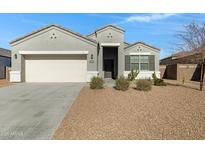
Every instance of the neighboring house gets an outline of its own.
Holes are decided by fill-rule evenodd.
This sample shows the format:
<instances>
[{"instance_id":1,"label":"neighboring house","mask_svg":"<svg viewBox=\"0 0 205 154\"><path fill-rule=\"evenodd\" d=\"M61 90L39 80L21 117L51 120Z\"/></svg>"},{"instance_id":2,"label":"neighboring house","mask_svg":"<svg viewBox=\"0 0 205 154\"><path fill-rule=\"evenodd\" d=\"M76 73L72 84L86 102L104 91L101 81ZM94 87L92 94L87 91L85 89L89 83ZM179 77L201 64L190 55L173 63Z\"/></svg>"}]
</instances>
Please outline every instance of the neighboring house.
<instances>
[{"instance_id":1,"label":"neighboring house","mask_svg":"<svg viewBox=\"0 0 205 154\"><path fill-rule=\"evenodd\" d=\"M200 79L200 71L201 73L200 65L197 64L200 64L202 61L201 55L202 56L201 52L197 51L192 51L190 52L179 52L172 55L168 57L164 58L160 60L160 67L161 77L163 78L179 80L179 81L190 80L199 81Z\"/></svg>"},{"instance_id":2,"label":"neighboring house","mask_svg":"<svg viewBox=\"0 0 205 154\"><path fill-rule=\"evenodd\" d=\"M57 25L49 25L11 42L10 43L12 47L12 70L10 73L11 82L89 82L92 76L111 77L114 79L121 75L127 76L131 69L132 68L140 70L139 78L151 78L153 72L156 72L158 76L160 75L159 70L159 59L160 49L147 44L143 42L139 42L131 44L125 42L124 37L125 31L121 28L112 25L108 25L96 30L92 34L85 36Z\"/></svg>"},{"instance_id":3,"label":"neighboring house","mask_svg":"<svg viewBox=\"0 0 205 154\"><path fill-rule=\"evenodd\" d=\"M178 52L174 54L171 55L171 56L164 58L160 60L160 65L164 65L179 64L199 64L201 61L201 52L195 51L188 52L184 51L182 52Z\"/></svg>"},{"instance_id":4,"label":"neighboring house","mask_svg":"<svg viewBox=\"0 0 205 154\"><path fill-rule=\"evenodd\" d=\"M10 67L11 65L11 54L10 50L5 49L1 48L0 49L0 79L4 79L6 76L6 67Z\"/></svg>"}]
</instances>

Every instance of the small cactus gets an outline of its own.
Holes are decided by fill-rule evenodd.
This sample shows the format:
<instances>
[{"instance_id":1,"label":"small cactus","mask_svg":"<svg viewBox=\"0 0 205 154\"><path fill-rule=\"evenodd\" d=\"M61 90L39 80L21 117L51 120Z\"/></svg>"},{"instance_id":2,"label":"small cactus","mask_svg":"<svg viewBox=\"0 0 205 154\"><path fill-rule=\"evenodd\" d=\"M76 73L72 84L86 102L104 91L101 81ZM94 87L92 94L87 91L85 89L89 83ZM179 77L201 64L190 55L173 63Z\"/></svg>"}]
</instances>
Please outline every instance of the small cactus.
<instances>
[{"instance_id":1,"label":"small cactus","mask_svg":"<svg viewBox=\"0 0 205 154\"><path fill-rule=\"evenodd\" d=\"M131 71L128 75L128 80L132 81L135 80L139 73L140 72L133 69L131 69Z\"/></svg>"}]
</instances>

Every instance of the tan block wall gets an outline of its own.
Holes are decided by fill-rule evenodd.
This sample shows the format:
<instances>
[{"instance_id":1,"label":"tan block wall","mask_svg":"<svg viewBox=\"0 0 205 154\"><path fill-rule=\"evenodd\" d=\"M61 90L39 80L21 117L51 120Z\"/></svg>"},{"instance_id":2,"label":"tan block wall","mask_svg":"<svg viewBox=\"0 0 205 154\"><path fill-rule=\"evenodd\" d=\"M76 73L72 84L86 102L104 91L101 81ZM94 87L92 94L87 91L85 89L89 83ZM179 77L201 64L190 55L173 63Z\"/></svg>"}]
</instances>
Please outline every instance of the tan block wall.
<instances>
[{"instance_id":1,"label":"tan block wall","mask_svg":"<svg viewBox=\"0 0 205 154\"><path fill-rule=\"evenodd\" d=\"M160 78L163 79L161 78L166 78L166 71L165 73L166 69L166 65L160 65Z\"/></svg>"},{"instance_id":2,"label":"tan block wall","mask_svg":"<svg viewBox=\"0 0 205 154\"><path fill-rule=\"evenodd\" d=\"M177 64L177 80L182 81L184 79L186 80L184 81L194 80L196 81L200 79L200 67L196 64Z\"/></svg>"},{"instance_id":3,"label":"tan block wall","mask_svg":"<svg viewBox=\"0 0 205 154\"><path fill-rule=\"evenodd\" d=\"M166 65L160 65L161 78L172 79L180 81L183 81L183 79L186 81L192 80L193 81L199 81L200 79L200 66L197 64L172 64L174 65L170 65L164 66Z\"/></svg>"}]
</instances>

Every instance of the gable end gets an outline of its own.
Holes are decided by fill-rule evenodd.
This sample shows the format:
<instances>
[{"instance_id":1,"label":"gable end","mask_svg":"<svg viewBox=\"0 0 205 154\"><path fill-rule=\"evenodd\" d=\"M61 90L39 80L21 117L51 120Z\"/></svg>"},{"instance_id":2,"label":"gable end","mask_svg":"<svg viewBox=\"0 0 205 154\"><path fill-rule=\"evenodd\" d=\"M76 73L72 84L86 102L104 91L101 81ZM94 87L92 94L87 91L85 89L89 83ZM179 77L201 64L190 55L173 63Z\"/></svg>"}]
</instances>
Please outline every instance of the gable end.
<instances>
[{"instance_id":1,"label":"gable end","mask_svg":"<svg viewBox=\"0 0 205 154\"><path fill-rule=\"evenodd\" d=\"M72 31L61 26L55 25L50 25L48 26L47 26L32 32L27 34L24 36L18 38L10 42L11 45L19 42L20 41L21 41L27 38L32 37L32 35L36 35L41 32L45 31L53 27L56 28L57 28L64 31L72 34L77 36L90 42L95 44L98 43L94 40L88 37L82 35L78 33Z\"/></svg>"}]
</instances>

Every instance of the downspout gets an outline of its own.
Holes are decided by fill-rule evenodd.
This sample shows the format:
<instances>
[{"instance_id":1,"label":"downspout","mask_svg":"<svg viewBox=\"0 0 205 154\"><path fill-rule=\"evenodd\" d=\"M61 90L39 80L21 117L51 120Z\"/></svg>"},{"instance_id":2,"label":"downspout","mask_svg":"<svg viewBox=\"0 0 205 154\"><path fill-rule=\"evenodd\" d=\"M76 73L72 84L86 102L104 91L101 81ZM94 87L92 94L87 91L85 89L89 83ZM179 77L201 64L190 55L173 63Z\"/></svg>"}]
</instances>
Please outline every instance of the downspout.
<instances>
[{"instance_id":1,"label":"downspout","mask_svg":"<svg viewBox=\"0 0 205 154\"><path fill-rule=\"evenodd\" d=\"M99 67L98 69L99 63L98 59L99 57L100 47L97 37L97 32L95 30L95 35L97 43L97 71L99 76Z\"/></svg>"}]
</instances>

